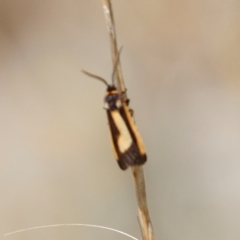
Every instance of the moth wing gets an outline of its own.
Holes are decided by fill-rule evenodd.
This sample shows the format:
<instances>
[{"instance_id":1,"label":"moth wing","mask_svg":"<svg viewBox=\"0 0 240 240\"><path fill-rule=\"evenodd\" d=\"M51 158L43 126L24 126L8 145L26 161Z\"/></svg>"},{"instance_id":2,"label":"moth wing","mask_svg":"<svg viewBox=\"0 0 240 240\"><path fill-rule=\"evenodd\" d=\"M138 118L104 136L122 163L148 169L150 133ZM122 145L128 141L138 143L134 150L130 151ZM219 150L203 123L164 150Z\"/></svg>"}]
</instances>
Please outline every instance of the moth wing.
<instances>
[{"instance_id":1,"label":"moth wing","mask_svg":"<svg viewBox=\"0 0 240 240\"><path fill-rule=\"evenodd\" d=\"M139 161L140 159L140 157L138 149L135 143L133 141L132 144L123 154L121 154L118 162L120 167L125 165L126 167L135 165L139 165L143 164Z\"/></svg>"},{"instance_id":2,"label":"moth wing","mask_svg":"<svg viewBox=\"0 0 240 240\"><path fill-rule=\"evenodd\" d=\"M138 149L140 157L139 155L139 157L137 165L140 165L145 163L147 159L145 146L141 136L138 130L133 117L132 115L133 111L129 109L129 108L124 102L121 110L121 114L125 121L131 135L134 142Z\"/></svg>"},{"instance_id":3,"label":"moth wing","mask_svg":"<svg viewBox=\"0 0 240 240\"><path fill-rule=\"evenodd\" d=\"M125 170L126 169L127 169L129 165L136 165L141 164L138 148L133 140L130 132L127 126L125 121L121 115L118 109L115 110L107 111L108 115L110 131L111 135L112 145L113 151L116 158L121 169Z\"/></svg>"}]
</instances>

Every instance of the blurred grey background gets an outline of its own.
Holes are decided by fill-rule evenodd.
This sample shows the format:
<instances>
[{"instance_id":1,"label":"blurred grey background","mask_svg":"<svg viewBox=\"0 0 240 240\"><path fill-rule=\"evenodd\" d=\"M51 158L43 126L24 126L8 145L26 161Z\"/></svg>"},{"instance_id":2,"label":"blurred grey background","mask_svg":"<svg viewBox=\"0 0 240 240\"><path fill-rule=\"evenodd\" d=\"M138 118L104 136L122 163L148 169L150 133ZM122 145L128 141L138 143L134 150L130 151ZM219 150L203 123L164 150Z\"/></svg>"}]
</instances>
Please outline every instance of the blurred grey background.
<instances>
[{"instance_id":1,"label":"blurred grey background","mask_svg":"<svg viewBox=\"0 0 240 240\"><path fill-rule=\"evenodd\" d=\"M103 84L82 74L80 70L84 69L110 80L112 69L108 35L100 0L41 0L0 0L0 235L24 228L61 223L83 223L103 225L124 231L140 239L140 231L138 226L136 201L131 171L121 171L118 167L110 147L106 115L103 109L103 97L106 89ZM121 61L124 76L135 117L148 151L148 163L144 166L147 188L149 208L155 232L155 238L161 240L240 240L240 102L240 0L147 0L113 0L113 5L119 46L124 45ZM108 231L78 227L63 227L30 231L3 238L8 240L65 239L125 239L129 238Z\"/></svg>"}]
</instances>

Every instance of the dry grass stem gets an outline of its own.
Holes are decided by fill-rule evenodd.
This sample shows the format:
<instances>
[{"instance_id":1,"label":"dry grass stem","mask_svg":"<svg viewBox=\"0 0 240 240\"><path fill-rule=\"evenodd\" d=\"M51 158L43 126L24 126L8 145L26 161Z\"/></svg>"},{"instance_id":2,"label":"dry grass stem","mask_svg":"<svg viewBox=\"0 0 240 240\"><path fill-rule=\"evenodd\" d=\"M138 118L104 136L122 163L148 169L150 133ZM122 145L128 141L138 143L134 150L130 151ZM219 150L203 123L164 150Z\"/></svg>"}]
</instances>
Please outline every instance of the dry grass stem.
<instances>
[{"instance_id":1,"label":"dry grass stem","mask_svg":"<svg viewBox=\"0 0 240 240\"><path fill-rule=\"evenodd\" d=\"M136 194L138 206L138 217L141 229L143 240L154 240L153 234L153 230L149 214L147 203L144 174L142 166L133 166L132 168L133 178L134 176ZM117 44L115 27L111 2L111 0L102 0L103 7L104 13L106 20L107 28L109 33L111 49L113 67L115 65L118 53L118 49ZM119 93L120 92L125 94L124 98L127 99L126 90L122 73L121 68L120 59L117 67L116 72Z\"/></svg>"},{"instance_id":2,"label":"dry grass stem","mask_svg":"<svg viewBox=\"0 0 240 240\"><path fill-rule=\"evenodd\" d=\"M114 21L112 8L111 1L109 0L102 0L104 13L105 17L110 40L111 53L113 66L115 65L117 59L118 53L118 49L116 35L115 26ZM122 74L120 60L116 69L117 84L119 85L117 86L119 91L125 93L126 91L126 89L124 83L123 76Z\"/></svg>"}]
</instances>

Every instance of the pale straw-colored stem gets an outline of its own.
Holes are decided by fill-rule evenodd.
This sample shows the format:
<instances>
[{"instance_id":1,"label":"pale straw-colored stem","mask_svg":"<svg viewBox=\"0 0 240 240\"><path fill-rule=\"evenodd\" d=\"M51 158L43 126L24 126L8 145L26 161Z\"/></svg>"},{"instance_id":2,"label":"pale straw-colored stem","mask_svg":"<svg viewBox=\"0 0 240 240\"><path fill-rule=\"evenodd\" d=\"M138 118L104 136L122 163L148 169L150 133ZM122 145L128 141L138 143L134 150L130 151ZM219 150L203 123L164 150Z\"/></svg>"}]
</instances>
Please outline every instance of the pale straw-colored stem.
<instances>
[{"instance_id":1,"label":"pale straw-colored stem","mask_svg":"<svg viewBox=\"0 0 240 240\"><path fill-rule=\"evenodd\" d=\"M133 179L134 178L136 194L138 206L138 217L141 230L142 234L143 240L153 240L154 238L153 234L153 230L149 214L147 203L144 174L143 167L141 166L132 166ZM118 53L118 49L117 44L115 27L111 2L111 0L102 0L103 8L107 26L108 34L109 32L111 50L113 67L115 64L117 59ZM122 73L121 68L120 59L116 71L118 87L119 92L124 93L124 98L127 99L126 90Z\"/></svg>"},{"instance_id":2,"label":"pale straw-colored stem","mask_svg":"<svg viewBox=\"0 0 240 240\"><path fill-rule=\"evenodd\" d=\"M113 66L114 66L117 60L118 52L117 40L116 35L115 26L114 21L112 8L111 1L109 0L102 0L103 5L103 9L105 17L110 40L111 53ZM118 62L118 65L116 69L116 76L117 78L118 90L123 93L127 92L125 87L122 73L121 68L120 59Z\"/></svg>"}]
</instances>

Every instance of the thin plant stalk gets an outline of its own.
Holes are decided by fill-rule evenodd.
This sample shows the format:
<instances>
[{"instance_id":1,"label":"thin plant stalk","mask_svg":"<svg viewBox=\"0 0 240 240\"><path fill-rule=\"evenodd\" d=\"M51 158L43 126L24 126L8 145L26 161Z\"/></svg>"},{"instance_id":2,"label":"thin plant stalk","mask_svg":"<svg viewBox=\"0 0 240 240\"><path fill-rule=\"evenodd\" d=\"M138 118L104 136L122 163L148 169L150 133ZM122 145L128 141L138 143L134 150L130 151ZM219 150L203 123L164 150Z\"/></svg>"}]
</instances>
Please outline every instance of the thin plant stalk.
<instances>
[{"instance_id":1,"label":"thin plant stalk","mask_svg":"<svg viewBox=\"0 0 240 240\"><path fill-rule=\"evenodd\" d=\"M150 218L147 204L147 200L145 184L144 173L142 166L132 166L131 168L135 184L135 188L138 206L138 218L142 234L143 240L153 240L154 238L153 234L153 230ZM116 35L114 20L112 7L111 0L102 0L103 8L107 26L107 29L109 34L111 51L113 67L116 62L118 54L118 51ZM116 70L117 85L119 92L124 93L124 99L127 99L126 90L122 73L121 68L120 59Z\"/></svg>"}]
</instances>

